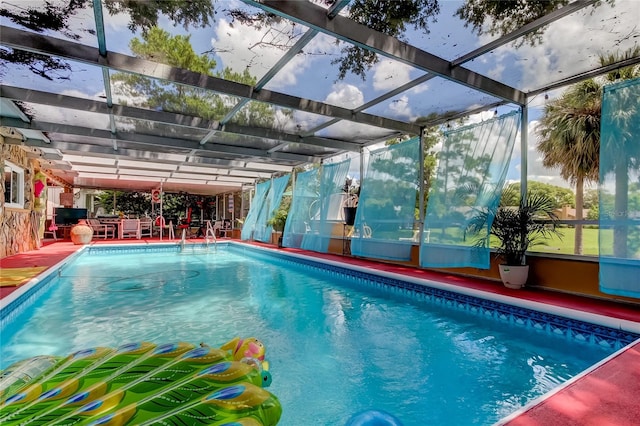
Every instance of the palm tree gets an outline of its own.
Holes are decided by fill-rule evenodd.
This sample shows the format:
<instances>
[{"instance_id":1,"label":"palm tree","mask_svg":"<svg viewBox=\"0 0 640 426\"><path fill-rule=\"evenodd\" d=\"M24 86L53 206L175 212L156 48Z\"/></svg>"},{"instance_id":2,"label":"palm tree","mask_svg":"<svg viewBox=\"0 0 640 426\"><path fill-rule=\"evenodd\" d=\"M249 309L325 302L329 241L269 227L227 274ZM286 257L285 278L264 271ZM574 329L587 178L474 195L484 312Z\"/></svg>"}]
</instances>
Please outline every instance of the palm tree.
<instances>
[{"instance_id":1,"label":"palm tree","mask_svg":"<svg viewBox=\"0 0 640 426\"><path fill-rule=\"evenodd\" d=\"M597 182L599 177L599 164L601 105L603 84L620 79L631 79L639 75L639 67L627 67L605 75L604 82L594 79L586 80L570 87L560 98L547 104L544 115L537 129L541 139L536 149L543 155L543 166L552 168L559 167L561 176L576 186L576 219L583 219L584 189L585 182ZM602 66L613 64L640 55L640 48L636 47L622 54L615 54L599 58ZM582 254L582 225L576 225L575 240L575 254Z\"/></svg>"},{"instance_id":2,"label":"palm tree","mask_svg":"<svg viewBox=\"0 0 640 426\"><path fill-rule=\"evenodd\" d=\"M596 81L589 79L573 86L560 97L546 106L544 115L537 130L541 138L537 148L543 156L543 166L552 168L558 167L563 178L576 185L576 219L583 219L584 181L597 181L599 176L600 119L602 88ZM582 254L582 225L576 225L575 238L575 254Z\"/></svg>"}]
</instances>

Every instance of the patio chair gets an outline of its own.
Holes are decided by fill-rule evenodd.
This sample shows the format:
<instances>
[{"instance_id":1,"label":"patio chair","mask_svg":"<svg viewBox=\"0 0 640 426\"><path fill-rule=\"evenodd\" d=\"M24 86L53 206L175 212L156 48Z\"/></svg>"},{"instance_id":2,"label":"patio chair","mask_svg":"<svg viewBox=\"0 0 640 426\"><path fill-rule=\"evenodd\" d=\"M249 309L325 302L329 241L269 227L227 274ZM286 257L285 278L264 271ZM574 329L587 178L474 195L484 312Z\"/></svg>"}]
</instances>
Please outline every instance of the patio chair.
<instances>
[{"instance_id":1,"label":"patio chair","mask_svg":"<svg viewBox=\"0 0 640 426\"><path fill-rule=\"evenodd\" d=\"M105 239L110 236L111 238L115 238L115 232L116 226L112 224L105 224L101 223L98 219L87 219L88 224L92 228L94 233L93 236L96 237L102 237Z\"/></svg>"},{"instance_id":2,"label":"patio chair","mask_svg":"<svg viewBox=\"0 0 640 426\"><path fill-rule=\"evenodd\" d=\"M57 237L56 232L58 228L53 219L47 219L45 222L45 228L44 232L43 237L47 237L47 234L51 235L55 242L56 240L57 242Z\"/></svg>"},{"instance_id":3,"label":"patio chair","mask_svg":"<svg viewBox=\"0 0 640 426\"><path fill-rule=\"evenodd\" d=\"M180 220L178 224L177 229L182 231L181 234L183 239L187 237L187 232L189 232L191 226L192 208L189 207L187 210L187 215L186 219L180 219Z\"/></svg>"},{"instance_id":4,"label":"patio chair","mask_svg":"<svg viewBox=\"0 0 640 426\"><path fill-rule=\"evenodd\" d=\"M222 226L219 230L219 233L221 237L229 237L232 229L231 224L231 220L227 219L224 219Z\"/></svg>"},{"instance_id":5,"label":"patio chair","mask_svg":"<svg viewBox=\"0 0 640 426\"><path fill-rule=\"evenodd\" d=\"M140 220L140 233L141 237L146 237L144 236L152 237L153 226L153 222L150 218L147 218Z\"/></svg>"},{"instance_id":6,"label":"patio chair","mask_svg":"<svg viewBox=\"0 0 640 426\"><path fill-rule=\"evenodd\" d=\"M122 239L132 237L137 239L141 239L140 223L140 219L122 219L120 223L119 230L119 238Z\"/></svg>"},{"instance_id":7,"label":"patio chair","mask_svg":"<svg viewBox=\"0 0 640 426\"><path fill-rule=\"evenodd\" d=\"M174 232L174 228L173 223L171 220L167 223L163 216L157 216L152 225L156 228L155 231L156 234L168 237L170 239L175 239Z\"/></svg>"}]
</instances>

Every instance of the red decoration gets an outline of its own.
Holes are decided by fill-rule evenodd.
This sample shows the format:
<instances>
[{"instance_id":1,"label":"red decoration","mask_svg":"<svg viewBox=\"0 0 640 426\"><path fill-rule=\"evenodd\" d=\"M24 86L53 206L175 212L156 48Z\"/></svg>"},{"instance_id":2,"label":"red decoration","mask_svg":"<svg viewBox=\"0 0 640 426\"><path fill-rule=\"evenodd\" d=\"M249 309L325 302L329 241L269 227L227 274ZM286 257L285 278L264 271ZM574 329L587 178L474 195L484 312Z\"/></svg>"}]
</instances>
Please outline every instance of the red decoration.
<instances>
[{"instance_id":1,"label":"red decoration","mask_svg":"<svg viewBox=\"0 0 640 426\"><path fill-rule=\"evenodd\" d=\"M36 180L36 181L34 184L34 193L36 198L39 198L42 192L45 187L44 183L40 180Z\"/></svg>"}]
</instances>

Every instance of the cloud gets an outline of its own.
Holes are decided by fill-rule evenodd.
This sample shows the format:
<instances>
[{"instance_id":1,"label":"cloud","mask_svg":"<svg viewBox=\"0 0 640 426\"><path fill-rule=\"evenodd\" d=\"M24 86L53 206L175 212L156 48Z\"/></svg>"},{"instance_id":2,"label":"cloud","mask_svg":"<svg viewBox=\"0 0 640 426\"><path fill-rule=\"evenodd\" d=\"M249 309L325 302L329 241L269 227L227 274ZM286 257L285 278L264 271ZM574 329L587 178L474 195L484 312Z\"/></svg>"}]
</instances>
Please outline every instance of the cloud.
<instances>
[{"instance_id":1,"label":"cloud","mask_svg":"<svg viewBox=\"0 0 640 426\"><path fill-rule=\"evenodd\" d=\"M392 112L392 116L400 119L405 118L411 120L411 121L415 119L415 117L412 117L412 112L411 107L409 103L409 99L407 95L402 95L397 99L393 101L388 105L388 109Z\"/></svg>"},{"instance_id":2,"label":"cloud","mask_svg":"<svg viewBox=\"0 0 640 426\"><path fill-rule=\"evenodd\" d=\"M541 42L535 46L527 44L517 48L510 43L476 59L477 63L494 65L486 74L496 79L503 80L525 91L539 88L559 78L569 76L599 66L599 54L608 54L615 50L623 51L637 43L629 34L637 32L637 28L623 27L624 15L637 14L637 4L634 0L611 3L602 2L598 7L587 7L545 27Z\"/></svg>"},{"instance_id":3,"label":"cloud","mask_svg":"<svg viewBox=\"0 0 640 426\"><path fill-rule=\"evenodd\" d=\"M353 85L344 83L334 84L332 92L328 94L324 102L345 108L353 109L363 104L364 102L364 97L362 91Z\"/></svg>"},{"instance_id":4,"label":"cloud","mask_svg":"<svg viewBox=\"0 0 640 426\"><path fill-rule=\"evenodd\" d=\"M375 65L373 77L373 86L376 91L387 91L392 90L410 81L411 81L410 73L414 68L396 61L385 59L383 59Z\"/></svg>"},{"instance_id":5,"label":"cloud","mask_svg":"<svg viewBox=\"0 0 640 426\"><path fill-rule=\"evenodd\" d=\"M558 169L549 169L543 165L543 156L536 150L540 139L537 133L536 129L539 123L537 120L531 120L528 125L527 177L529 181L536 181L567 188L574 189L572 185L560 176ZM518 138L514 147L514 153L512 158L516 159L520 164L520 138Z\"/></svg>"},{"instance_id":6,"label":"cloud","mask_svg":"<svg viewBox=\"0 0 640 426\"><path fill-rule=\"evenodd\" d=\"M285 51L279 46L283 44L294 44L285 38L284 34L291 30L291 26L287 25L284 21L271 27L267 27L260 30L237 23L233 24L226 19L217 19L215 26L215 36L211 38L211 46L216 52L221 61L221 66L230 68L237 72L241 72L247 67L250 73L258 78L262 77L279 59Z\"/></svg>"}]
</instances>

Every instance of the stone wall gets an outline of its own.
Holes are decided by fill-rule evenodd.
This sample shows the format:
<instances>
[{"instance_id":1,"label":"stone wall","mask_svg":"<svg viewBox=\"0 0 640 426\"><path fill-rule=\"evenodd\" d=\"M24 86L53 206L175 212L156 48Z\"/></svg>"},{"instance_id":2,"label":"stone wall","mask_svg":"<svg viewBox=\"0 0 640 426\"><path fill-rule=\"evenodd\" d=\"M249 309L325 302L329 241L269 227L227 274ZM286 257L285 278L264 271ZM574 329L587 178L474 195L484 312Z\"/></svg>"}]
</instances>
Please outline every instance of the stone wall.
<instances>
[{"instance_id":1,"label":"stone wall","mask_svg":"<svg viewBox=\"0 0 640 426\"><path fill-rule=\"evenodd\" d=\"M33 160L28 159L25 151L17 145L4 144L4 138L0 135L0 164L4 173L4 165L7 160L23 168L25 184L24 193L24 208L5 208L4 191L4 178L0 180L1 189L0 207L2 211L0 218L0 258L38 248L39 240L37 232L32 230L40 228L41 215L33 211L34 198L33 179L34 173L37 163Z\"/></svg>"}]
</instances>

